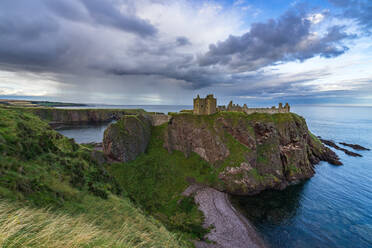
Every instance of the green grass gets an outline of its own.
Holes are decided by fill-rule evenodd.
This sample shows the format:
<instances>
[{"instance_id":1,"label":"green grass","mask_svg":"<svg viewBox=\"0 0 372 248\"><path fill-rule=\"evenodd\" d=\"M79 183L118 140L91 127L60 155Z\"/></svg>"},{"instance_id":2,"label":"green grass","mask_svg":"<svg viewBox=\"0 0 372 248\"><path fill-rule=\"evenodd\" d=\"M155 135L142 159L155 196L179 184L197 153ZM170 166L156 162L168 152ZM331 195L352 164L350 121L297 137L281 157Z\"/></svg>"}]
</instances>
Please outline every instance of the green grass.
<instances>
[{"instance_id":1,"label":"green grass","mask_svg":"<svg viewBox=\"0 0 372 248\"><path fill-rule=\"evenodd\" d=\"M222 117L234 126L244 126L254 139L253 123L262 120L275 123L293 119L292 114L287 114L275 116L267 114L256 114L248 115L236 112L221 112L213 115L194 115L190 113L169 113L179 120L199 128L206 128L211 131L213 135L219 136L230 151L230 155L224 160L212 165L200 158L201 157L193 152L188 158L181 151L174 151L170 153L163 147L164 133L168 124L152 128L152 136L146 152L133 161L126 163L114 163L109 168L110 174L114 175L116 180L134 202L142 207L147 212L163 222L170 230L179 231L194 238L202 238L206 231L201 228L202 222L202 215L190 199L182 197L181 194L192 181L220 188L224 188L222 181L218 179L218 174L227 167L238 166L252 156L252 150L238 141L230 134L216 127L218 118ZM257 147L258 164L269 164L266 154L274 148L272 144L265 144ZM272 175L260 175L257 169L252 169L250 173L257 182L261 182L272 177Z\"/></svg>"},{"instance_id":2,"label":"green grass","mask_svg":"<svg viewBox=\"0 0 372 248\"><path fill-rule=\"evenodd\" d=\"M229 156L223 161L221 166L218 166L219 170L219 172L226 168L227 167L236 167L240 166L240 164L246 161L246 158L248 154L252 152L252 150L239 142L231 135L227 133L224 133L224 135L225 143L230 152Z\"/></svg>"},{"instance_id":3,"label":"green grass","mask_svg":"<svg viewBox=\"0 0 372 248\"><path fill-rule=\"evenodd\" d=\"M264 143L257 146L257 162L262 165L268 165L270 161L269 162L268 156L273 150L274 149L276 148L275 144L268 143Z\"/></svg>"},{"instance_id":4,"label":"green grass","mask_svg":"<svg viewBox=\"0 0 372 248\"><path fill-rule=\"evenodd\" d=\"M298 168L294 165L293 164L289 164L288 166L287 164L287 169L289 173L289 175L294 175L298 173L299 172L299 168Z\"/></svg>"},{"instance_id":5,"label":"green grass","mask_svg":"<svg viewBox=\"0 0 372 248\"><path fill-rule=\"evenodd\" d=\"M72 188L79 190L85 190L105 199L109 193L120 194L121 190L110 175L106 172L104 168L91 158L91 151L78 145L72 140L64 137L48 127L48 125L32 114L22 112L18 110L12 110L0 109L0 136L2 141L0 145L0 171L2 178L0 182L0 187L3 192L11 191L15 192L14 198L26 198L36 205L50 204L59 205L65 201L74 197ZM57 187L59 184L64 186Z\"/></svg>"},{"instance_id":6,"label":"green grass","mask_svg":"<svg viewBox=\"0 0 372 248\"><path fill-rule=\"evenodd\" d=\"M4 209L15 216L20 216L17 211L26 212L25 219L31 220L27 223L17 222L13 223L15 232L9 236L10 230L0 228L0 241L3 247L25 247L26 243L30 247L66 247L61 245L64 241L67 245L73 241L75 236L80 238L78 230L90 237L86 240L77 240L79 245L69 247L187 247L192 245L178 234L170 233L161 223L140 210L132 203L116 180L109 174L104 165L100 164L91 157L91 148L78 145L73 140L66 138L49 128L48 124L32 114L19 109L0 108L0 200ZM188 211L189 202L185 201L179 205ZM6 216L2 215L0 219L0 223L7 223ZM71 240L63 233L70 232ZM55 232L51 230L51 226L56 227ZM97 235L90 235L92 229ZM86 229L78 227L81 223ZM39 210L46 207L49 211ZM32 233L23 231L32 229ZM58 224L53 224L54 219ZM35 220L34 215L39 216Z\"/></svg>"},{"instance_id":7,"label":"green grass","mask_svg":"<svg viewBox=\"0 0 372 248\"><path fill-rule=\"evenodd\" d=\"M163 134L166 124L152 129L152 136L146 153L139 156L136 160L126 163L120 163L112 164L109 169L111 173L122 187L135 202L144 208L147 212L163 222L171 230L184 233L193 238L202 238L207 231L202 228L203 218L202 213L198 210L192 199L183 197L180 194L186 189L189 184L187 181L193 181L212 185L217 182L217 175L213 167L194 153L187 158L181 151L175 151L170 154L163 146Z\"/></svg>"},{"instance_id":8,"label":"green grass","mask_svg":"<svg viewBox=\"0 0 372 248\"><path fill-rule=\"evenodd\" d=\"M128 201L112 196L106 200L98 199L87 195L80 204L86 210L74 213L70 213L77 207L72 207L67 205L65 209L53 209L29 207L19 204L0 199L0 247L61 247L115 247L119 248L136 247L183 247L190 246L174 234L167 231L162 224L152 218L145 216L141 211L137 209Z\"/></svg>"},{"instance_id":9,"label":"green grass","mask_svg":"<svg viewBox=\"0 0 372 248\"><path fill-rule=\"evenodd\" d=\"M309 131L309 134L312 140L319 145L322 145L321 141L313 134Z\"/></svg>"},{"instance_id":10,"label":"green grass","mask_svg":"<svg viewBox=\"0 0 372 248\"><path fill-rule=\"evenodd\" d=\"M28 110L21 108L0 108L0 188L0 197L18 204L10 206L15 210L31 206L30 211L45 211L39 208L48 206L52 219L60 215L66 216L67 227L77 219L81 218L82 222L100 233L87 241L85 247L102 246L110 247L111 241L115 241L124 225L134 233L126 232L124 241L130 245L117 245L112 247L191 247L190 239L202 239L208 230L202 228L203 216L191 198L180 196L192 181L222 189L224 186L218 178L219 173L227 167L238 166L253 156L257 156L258 166L266 166L270 162L267 155L273 148L272 143L257 145L257 151L253 151L217 125L220 117L232 124L232 128L239 127L245 128L254 140L255 136L253 127L255 122L271 122L280 127L290 120L302 121L301 117L294 114L247 114L236 112L222 112L207 116L194 115L190 113L173 113L175 117L183 119L196 127L207 128L214 135L219 136L231 154L224 160L211 165L195 153L191 153L187 158L181 151L168 152L163 146L167 124L152 128L152 135L146 152L133 161L126 163L116 163L103 166L91 157L92 147L77 145L73 140L66 138L49 128L46 122L42 121ZM256 168L249 171L253 179L260 183L276 177L269 175L261 175ZM39 108L46 120L54 119L52 110ZM23 237L21 232L14 237ZM8 237L6 242L13 242ZM239 180L243 175L237 175ZM97 236L108 237L102 239Z\"/></svg>"},{"instance_id":11,"label":"green grass","mask_svg":"<svg viewBox=\"0 0 372 248\"><path fill-rule=\"evenodd\" d=\"M8 107L8 109L26 112L37 115L42 119L49 122L57 121L58 122L63 122L67 123L72 122L73 118L74 118L82 122L91 120L88 118L93 117L98 121L106 121L111 118L113 113L117 113L129 115L133 114L133 115L137 114L146 113L146 111L142 109L88 109L84 108L78 109L79 108L73 109L68 109L45 107L17 107L11 106L13 107Z\"/></svg>"}]
</instances>

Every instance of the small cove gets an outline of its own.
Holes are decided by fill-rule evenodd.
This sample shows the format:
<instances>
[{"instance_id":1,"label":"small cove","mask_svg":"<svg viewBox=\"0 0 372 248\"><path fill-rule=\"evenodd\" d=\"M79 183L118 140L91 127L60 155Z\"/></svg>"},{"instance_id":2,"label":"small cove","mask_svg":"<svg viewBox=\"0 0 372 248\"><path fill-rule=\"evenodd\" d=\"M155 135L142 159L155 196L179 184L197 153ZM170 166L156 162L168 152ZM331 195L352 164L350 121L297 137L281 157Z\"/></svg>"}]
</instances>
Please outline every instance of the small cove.
<instances>
[{"instance_id":1,"label":"small cove","mask_svg":"<svg viewBox=\"0 0 372 248\"><path fill-rule=\"evenodd\" d=\"M66 125L62 127L56 129L56 131L69 138L73 138L76 142L80 144L85 143L98 143L102 142L103 138L104 132L111 122L106 122L104 123L95 124L73 125Z\"/></svg>"}]
</instances>

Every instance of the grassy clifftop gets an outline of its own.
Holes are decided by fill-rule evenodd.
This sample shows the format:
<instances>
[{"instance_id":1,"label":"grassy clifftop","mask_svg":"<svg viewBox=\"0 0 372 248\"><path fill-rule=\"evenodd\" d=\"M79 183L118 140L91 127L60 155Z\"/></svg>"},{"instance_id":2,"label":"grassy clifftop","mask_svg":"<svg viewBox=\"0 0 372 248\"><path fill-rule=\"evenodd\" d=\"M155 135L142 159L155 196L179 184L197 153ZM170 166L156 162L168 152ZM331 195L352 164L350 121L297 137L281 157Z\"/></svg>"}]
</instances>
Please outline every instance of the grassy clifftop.
<instances>
[{"instance_id":1,"label":"grassy clifftop","mask_svg":"<svg viewBox=\"0 0 372 248\"><path fill-rule=\"evenodd\" d=\"M191 199L183 197L181 193L191 184L196 183L207 185L229 193L243 195L255 194L266 189L281 189L294 182L311 177L314 173L313 165L321 160L327 160L325 147L309 131L303 118L293 113L273 114L248 114L233 112L224 112L208 116L201 116L188 113L172 114L171 122L152 128L152 135L146 152L130 162L112 164L109 168L110 172L133 200L137 204L141 205L147 212L163 222L168 228L188 233L191 237L202 238L206 231L201 228L203 217Z\"/></svg>"},{"instance_id":2,"label":"grassy clifftop","mask_svg":"<svg viewBox=\"0 0 372 248\"><path fill-rule=\"evenodd\" d=\"M164 143L164 134L168 124L152 128L152 135L146 152L133 161L125 163L118 163L112 164L109 168L111 173L128 194L135 203L141 205L147 212L163 222L170 229L174 231L186 233L190 238L202 238L207 231L202 228L203 220L202 213L198 210L192 199L181 195L181 194L192 181L213 184L217 183L218 178L212 165L205 161L198 155L194 152L187 157L181 152L177 151L170 153L163 147Z\"/></svg>"},{"instance_id":3,"label":"grassy clifftop","mask_svg":"<svg viewBox=\"0 0 372 248\"><path fill-rule=\"evenodd\" d=\"M25 247L25 243L30 247L164 247L184 247L190 245L165 229L159 221L147 216L130 201L114 178L110 176L104 165L100 164L91 157L91 150L78 145L72 140L66 138L49 128L48 124L32 114L19 109L0 108L0 246L9 247Z\"/></svg>"},{"instance_id":4,"label":"grassy clifftop","mask_svg":"<svg viewBox=\"0 0 372 248\"><path fill-rule=\"evenodd\" d=\"M180 195L190 184L201 183L233 194L250 194L259 192L267 188L279 188L287 186L289 182L310 177L314 174L312 164L323 158L324 148L308 130L304 119L294 114L248 114L228 112L207 116L198 116L187 113L174 114L171 121L160 126L152 127L149 144L145 152L132 161L124 163L104 164L99 159L95 160L91 149L79 145L51 129L46 122L41 120L27 109L0 108L0 206L7 214L0 217L0 245L12 247L21 247L22 243L33 242L30 247L51 246L52 239L42 237L56 237L54 244L68 242L79 245L81 241L87 247L191 247L190 239L202 239L208 230L203 229L203 216L191 198ZM20 222L9 222L6 216L18 216L26 221ZM71 230L71 240L66 240L68 229ZM82 227L87 227L79 235L75 235ZM65 220L65 230L60 224Z\"/></svg>"},{"instance_id":5,"label":"grassy clifftop","mask_svg":"<svg viewBox=\"0 0 372 248\"><path fill-rule=\"evenodd\" d=\"M113 119L118 119L125 115L132 115L136 114L145 113L144 109L92 109L82 108L66 109L60 108L38 107L17 107L11 106L6 109L16 110L33 114L37 116L43 120L50 123L61 124L74 124L94 122L103 122L110 121Z\"/></svg>"},{"instance_id":6,"label":"grassy clifftop","mask_svg":"<svg viewBox=\"0 0 372 248\"><path fill-rule=\"evenodd\" d=\"M202 238L206 231L201 228L203 217L191 199L183 197L181 193L192 183L198 183L210 186L225 191L238 194L247 192L256 193L267 188L279 187L292 177L302 178L309 178L313 174L312 166L309 162L307 136L311 138L304 119L296 114L257 114L247 115L243 113L229 112L224 112L209 116L195 115L189 113L173 114L172 120L168 123L152 128L152 135L146 152L139 156L133 161L125 163L114 163L109 168L111 173L134 201L172 230L180 230L194 237ZM282 165L280 141L284 146L296 142L302 145L301 149L296 149L288 156L293 164ZM285 138L289 140L279 141Z\"/></svg>"}]
</instances>

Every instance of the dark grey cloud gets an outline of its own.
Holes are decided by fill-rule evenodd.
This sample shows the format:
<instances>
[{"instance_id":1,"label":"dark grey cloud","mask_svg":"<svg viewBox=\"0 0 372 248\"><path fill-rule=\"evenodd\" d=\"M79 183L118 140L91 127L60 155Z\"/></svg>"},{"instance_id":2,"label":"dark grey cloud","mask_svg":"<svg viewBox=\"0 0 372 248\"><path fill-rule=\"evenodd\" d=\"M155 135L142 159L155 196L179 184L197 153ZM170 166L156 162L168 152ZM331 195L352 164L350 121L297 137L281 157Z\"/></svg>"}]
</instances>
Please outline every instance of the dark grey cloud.
<instances>
[{"instance_id":1,"label":"dark grey cloud","mask_svg":"<svg viewBox=\"0 0 372 248\"><path fill-rule=\"evenodd\" d=\"M117 5L117 1L87 0L81 0L89 12L90 16L99 24L108 25L122 30L132 32L144 36L150 36L156 34L157 29L147 21L139 18L129 11L124 14L119 11L119 7ZM127 4L131 1L118 1L121 4L125 3Z\"/></svg>"},{"instance_id":2,"label":"dark grey cloud","mask_svg":"<svg viewBox=\"0 0 372 248\"><path fill-rule=\"evenodd\" d=\"M178 81L180 85L184 88L193 90L200 89L210 86L214 85L215 86L222 83L232 83L232 77L227 73L222 72L218 72L212 69L208 68L203 68L196 66L190 66L185 64L184 67L180 64L169 63L158 67L150 67L146 66L134 68L122 68L124 67L111 68L106 71L109 74L120 76L159 76L163 78L170 78Z\"/></svg>"},{"instance_id":3,"label":"dark grey cloud","mask_svg":"<svg viewBox=\"0 0 372 248\"><path fill-rule=\"evenodd\" d=\"M188 38L184 37L177 37L176 41L178 46L182 46L191 45L191 43Z\"/></svg>"},{"instance_id":4,"label":"dark grey cloud","mask_svg":"<svg viewBox=\"0 0 372 248\"><path fill-rule=\"evenodd\" d=\"M11 64L33 67L45 66L58 58L60 52L63 52L64 46L58 40L58 33L60 26L58 22L50 15L45 10L44 6L40 1L36 1L32 4L28 1L17 1L5 0L0 2L0 63L11 65Z\"/></svg>"},{"instance_id":5,"label":"dark grey cloud","mask_svg":"<svg viewBox=\"0 0 372 248\"><path fill-rule=\"evenodd\" d=\"M197 59L193 56L182 55L174 53L168 46L160 46L156 47L142 46L140 51L135 52L149 55L170 56L166 63L149 63L145 62L139 67L131 68L120 65L107 69L106 73L117 75L155 75L187 82L182 86L192 89L200 89L212 86L237 84L243 82L250 84L254 81L259 81L260 72L253 75L241 75L240 72L256 71L268 65L289 61L298 60L303 61L318 55L327 58L337 57L349 49L341 44L343 40L355 37L344 33L344 26L330 26L322 36L314 36L311 29L313 24L307 18L308 14L304 12L289 11L277 20L270 20L265 23L254 23L250 31L242 36L231 36L225 41L210 45L209 51ZM182 44L188 41L182 39Z\"/></svg>"},{"instance_id":6,"label":"dark grey cloud","mask_svg":"<svg viewBox=\"0 0 372 248\"><path fill-rule=\"evenodd\" d=\"M25 0L1 0L0 5L0 64L3 69L12 69L16 68L35 71L46 71L59 72L78 67L87 66L87 61L92 61L93 52L106 55L112 51L110 45L106 43L107 52L102 45L96 45L105 38L100 37L97 27L111 27L124 34L131 34L142 39L153 36L157 33L157 29L147 21L136 16L130 1L116 0L104 1L88 0L35 0L31 1Z\"/></svg>"},{"instance_id":7,"label":"dark grey cloud","mask_svg":"<svg viewBox=\"0 0 372 248\"><path fill-rule=\"evenodd\" d=\"M370 34L372 33L372 1L370 0L328 0L336 6L341 7L343 11L342 15L339 16L343 18L347 17L351 18L356 20L359 25L363 28L363 30Z\"/></svg>"},{"instance_id":8,"label":"dark grey cloud","mask_svg":"<svg viewBox=\"0 0 372 248\"><path fill-rule=\"evenodd\" d=\"M103 25L119 29L127 32L131 32L143 36L151 36L157 34L157 29L147 21L136 16L129 0L128 1L112 0L105 1L99 0L43 0L46 5L59 16L64 18L76 21L93 22L98 25ZM123 11L123 6L126 7Z\"/></svg>"},{"instance_id":9,"label":"dark grey cloud","mask_svg":"<svg viewBox=\"0 0 372 248\"><path fill-rule=\"evenodd\" d=\"M79 86L94 97L97 89L114 94L119 91L143 92L162 94L178 88L189 92L204 89L218 89L222 92L233 92L237 96L239 91L267 94L280 93L292 89L307 90L296 85L314 79L310 74L307 79L294 79L280 85L272 84L273 79L263 75L261 69L268 65L295 60L303 61L317 55L328 58L335 57L345 52L348 48L342 45L342 41L353 36L346 34L343 26L332 26L320 36L313 36L313 23L306 19L308 14L304 12L289 11L277 20L270 20L264 23L255 23L249 32L241 36L231 36L226 40L210 46L209 51L199 57L192 51L194 43L184 36L173 37L162 30L160 31L149 22L137 16L132 0L0 0L0 70L43 72L54 76L57 81L64 83L61 90L74 89L78 92Z\"/></svg>"},{"instance_id":10,"label":"dark grey cloud","mask_svg":"<svg viewBox=\"0 0 372 248\"><path fill-rule=\"evenodd\" d=\"M276 20L271 19L265 23L253 23L251 27L250 31L241 36L230 36L227 40L210 45L208 52L199 58L199 64L202 66L208 66L217 64L226 65L234 69L245 71L249 71L256 70L262 67L276 63L281 62L297 60L302 61L317 56L329 58L338 56L346 51L347 47L343 46L341 41L345 39L354 37L346 33L343 26L334 26L329 28L325 34L316 37L312 31L312 24L310 20L306 18L307 13L291 10L286 13Z\"/></svg>"}]
</instances>

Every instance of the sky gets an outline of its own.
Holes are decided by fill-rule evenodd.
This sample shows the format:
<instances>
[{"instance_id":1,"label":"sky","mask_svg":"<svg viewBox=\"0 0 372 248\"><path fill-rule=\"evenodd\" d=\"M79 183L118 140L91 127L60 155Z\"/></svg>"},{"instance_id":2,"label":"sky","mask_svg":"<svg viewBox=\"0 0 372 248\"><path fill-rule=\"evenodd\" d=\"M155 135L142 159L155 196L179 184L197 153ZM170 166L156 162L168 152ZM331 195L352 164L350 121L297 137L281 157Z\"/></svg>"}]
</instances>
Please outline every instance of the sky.
<instances>
[{"instance_id":1,"label":"sky","mask_svg":"<svg viewBox=\"0 0 372 248\"><path fill-rule=\"evenodd\" d=\"M45 100L86 103L121 104L172 104L191 105L193 97L212 93L218 98L218 104L226 104L231 100L237 103L255 106L285 102L292 104L327 104L372 105L372 0L315 0L311 1L287 0L173 0L0 0L0 98Z\"/></svg>"}]
</instances>

